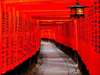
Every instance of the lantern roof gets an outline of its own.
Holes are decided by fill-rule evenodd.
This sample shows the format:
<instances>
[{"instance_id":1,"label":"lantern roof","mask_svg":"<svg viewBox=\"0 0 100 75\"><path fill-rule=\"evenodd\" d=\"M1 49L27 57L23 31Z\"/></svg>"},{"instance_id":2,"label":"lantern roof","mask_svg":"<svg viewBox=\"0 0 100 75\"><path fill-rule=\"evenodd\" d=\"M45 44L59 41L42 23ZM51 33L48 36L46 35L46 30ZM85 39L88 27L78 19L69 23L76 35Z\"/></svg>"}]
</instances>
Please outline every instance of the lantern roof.
<instances>
[{"instance_id":1,"label":"lantern roof","mask_svg":"<svg viewBox=\"0 0 100 75\"><path fill-rule=\"evenodd\" d=\"M80 4L77 0L76 5L75 5L68 7L72 9L75 8L85 8L85 6L80 5Z\"/></svg>"}]
</instances>

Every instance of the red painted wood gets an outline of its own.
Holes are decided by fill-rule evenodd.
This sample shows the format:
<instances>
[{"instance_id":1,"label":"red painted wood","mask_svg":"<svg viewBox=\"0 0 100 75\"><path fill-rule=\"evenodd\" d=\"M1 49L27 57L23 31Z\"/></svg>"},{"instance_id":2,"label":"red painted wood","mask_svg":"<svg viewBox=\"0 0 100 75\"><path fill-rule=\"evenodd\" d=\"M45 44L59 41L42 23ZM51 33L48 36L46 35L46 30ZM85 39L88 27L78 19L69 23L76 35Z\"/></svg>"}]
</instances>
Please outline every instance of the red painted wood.
<instances>
[{"instance_id":1,"label":"red painted wood","mask_svg":"<svg viewBox=\"0 0 100 75\"><path fill-rule=\"evenodd\" d=\"M39 49L40 45L39 47L40 44L39 39L40 41L39 37L40 39L39 32L39 28L36 20L34 20L36 19L32 20L29 18L31 17L27 18L28 17L22 14L20 14L20 11L18 11L14 8L7 5L8 6L4 5L2 12L2 24L0 26L2 26L1 28L2 30L0 31L1 33L1 38L2 40L0 44L1 44L0 57L1 58L3 59L0 59L0 74L4 73L15 68L17 66L22 63L26 60L32 56L36 54L36 53ZM36 24L35 25L35 26L32 25Z\"/></svg>"},{"instance_id":2,"label":"red painted wood","mask_svg":"<svg viewBox=\"0 0 100 75\"><path fill-rule=\"evenodd\" d=\"M98 16L100 16L100 14L94 12L94 6L98 7L100 5L97 1L97 5L94 4L94 0L80 0L80 2L83 6L84 5L88 6L85 11L85 18L81 18L78 20L74 20L76 19L69 18L70 12L68 6L75 4L75 0L67 0L69 1L63 0L34 0L34 2L30 0L21 1L15 0L18 2L6 0L7 2L5 6L3 3L2 7L2 9L0 5L0 10L6 12L4 18L4 23L1 22L3 22L3 18L1 16L0 20L0 63L0 74L12 69L21 63L26 60L30 57L35 54L39 47L40 38L45 38L54 39L54 40L63 44L66 46L72 47L73 49L77 51L87 68L90 74L91 75L100 75L99 69L100 65L100 52L99 54L100 49L98 45L100 45L99 40L100 42L99 38L98 40L97 38L100 33L99 32L99 26L100 24L96 22L96 23L93 21L97 20L95 21L99 20ZM52 20L52 22L48 23L46 21L43 23L47 23L46 25L41 23L42 20ZM67 20L63 22L65 23L57 23L56 21L60 22L58 21L60 20ZM78 25L78 32L76 37L76 35L76 25ZM30 50L23 50L25 47L25 49L29 49L33 52L29 52L29 54L27 54L28 52ZM7 32L7 23L9 20L8 27L9 30ZM22 23L19 27L19 18ZM5 28L5 32L2 32L3 29L1 28ZM26 56L22 56L22 54L26 54L28 55ZM7 16L7 14L9 18L7 21ZM76 38L77 36L78 40L76 42ZM3 45L5 47L7 48L2 48ZM8 44L9 48L6 47L7 45ZM33 44L35 48L32 48ZM99 9L100 8L96 9L98 11ZM15 51L15 54L12 53ZM16 60L20 60L21 61L16 61ZM31 26L29 25L30 23L31 25ZM29 43L29 45L26 44ZM13 58L10 57L14 56L13 57ZM8 54L7 56L5 55ZM8 60L6 59L9 58ZM1 11L0 14L1 15ZM8 42L7 41L8 38ZM78 48L77 46L78 44Z\"/></svg>"}]
</instances>

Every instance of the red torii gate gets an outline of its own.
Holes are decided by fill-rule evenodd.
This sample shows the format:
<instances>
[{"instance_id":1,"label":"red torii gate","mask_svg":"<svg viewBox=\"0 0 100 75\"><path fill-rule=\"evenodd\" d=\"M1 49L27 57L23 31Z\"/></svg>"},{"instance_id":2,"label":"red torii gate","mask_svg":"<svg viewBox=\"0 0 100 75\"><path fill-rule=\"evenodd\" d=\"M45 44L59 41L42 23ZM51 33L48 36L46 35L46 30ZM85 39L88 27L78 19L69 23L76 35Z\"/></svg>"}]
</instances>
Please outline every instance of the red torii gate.
<instances>
[{"instance_id":1,"label":"red torii gate","mask_svg":"<svg viewBox=\"0 0 100 75\"><path fill-rule=\"evenodd\" d=\"M8 21L6 16L10 15L9 16L9 24L8 22L9 30L3 33L0 31L3 38L1 37L0 38L1 43L0 43L2 46L0 47L1 51L0 62L1 68L0 73L5 72L12 69L16 66L23 62L36 53L39 48L40 44L40 39L43 38L47 38L52 39L56 41L72 48L77 51L84 63L89 71L91 75L99 75L99 62L100 55L96 54L94 51L94 46L91 45L91 41L89 37L91 36L92 28L89 24L91 21L91 20L89 21L91 15L93 15L87 12L91 10L89 7L88 10L86 12L86 17L90 17L88 18L78 20L80 21L78 32L78 44L79 48L77 50L76 47L76 33L72 33L76 30L75 29L74 19L69 18L69 12L67 7L70 5L74 4L75 0L67 2L64 4L59 2L59 3L38 3L25 3L18 3L8 3L4 5L4 9L3 12L5 12L5 23L4 23L0 25L5 25L6 28L6 26ZM3 43L3 39L5 38L10 38L9 39L9 48L5 47L8 49L4 49L6 55L7 51L9 53L8 57L3 54L2 53L3 49L1 47L7 43L6 39L5 39L4 43ZM82 0L79 2L81 2L85 5L89 6L93 6L92 5L93 0L84 1ZM17 59L14 59L14 64L12 64L12 62L10 58L11 56L15 49L16 51L15 58L18 58L18 61L15 60ZM45 28L45 25L41 24L47 22L48 25L49 21L50 20L52 21L50 25L46 26L46 30ZM25 49L30 49L29 54L27 54L27 50L23 50L23 47L21 46L25 46L27 48ZM59 20L63 20L61 24L57 23L58 20L59 23ZM15 46L11 45L13 44L13 38L14 40ZM22 41L20 40L23 40L23 44L19 43ZM28 46L27 44L30 40L30 44ZM22 20L22 25L19 21L19 18L21 22ZM21 53L20 54L20 49L23 52ZM27 56L22 56L22 54L26 55ZM3 59L2 55L3 56L5 57ZM8 58L9 56L9 60L5 60L8 59ZM31 26L29 25L27 24L31 24ZM15 28L13 31L13 27ZM35 40L33 39L31 38L35 38ZM2 26L0 27L1 29L2 27ZM47 6L42 6L45 5ZM53 18L56 17L58 18ZM57 19L60 18L62 19ZM50 33L49 35L47 34ZM32 47L35 46L34 48ZM4 59L4 62L1 61L3 61ZM54 21L55 19L56 21ZM83 21L84 19L84 23ZM66 24L67 22L67 26ZM54 23L55 25L53 25ZM35 28L34 26L35 24ZM55 28L53 27L55 26ZM6 30L8 29L4 29ZM14 17L11 17L12 16ZM18 23L20 24L17 24ZM19 25L21 26L18 26ZM90 33L87 33L88 32ZM93 64L95 65L92 65Z\"/></svg>"}]
</instances>

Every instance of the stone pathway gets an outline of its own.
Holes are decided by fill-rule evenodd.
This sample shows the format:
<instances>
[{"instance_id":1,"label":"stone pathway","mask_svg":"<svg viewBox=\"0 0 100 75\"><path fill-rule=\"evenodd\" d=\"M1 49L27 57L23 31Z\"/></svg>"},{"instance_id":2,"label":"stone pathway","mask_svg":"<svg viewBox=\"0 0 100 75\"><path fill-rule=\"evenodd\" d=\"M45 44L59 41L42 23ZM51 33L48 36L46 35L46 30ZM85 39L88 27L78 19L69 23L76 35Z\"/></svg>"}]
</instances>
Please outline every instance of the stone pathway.
<instances>
[{"instance_id":1,"label":"stone pathway","mask_svg":"<svg viewBox=\"0 0 100 75\"><path fill-rule=\"evenodd\" d=\"M65 54L54 45L53 43L49 42L43 42L42 40L41 44L41 48L39 62L36 72L36 75L81 75L81 73L79 69L77 64L67 55Z\"/></svg>"}]
</instances>

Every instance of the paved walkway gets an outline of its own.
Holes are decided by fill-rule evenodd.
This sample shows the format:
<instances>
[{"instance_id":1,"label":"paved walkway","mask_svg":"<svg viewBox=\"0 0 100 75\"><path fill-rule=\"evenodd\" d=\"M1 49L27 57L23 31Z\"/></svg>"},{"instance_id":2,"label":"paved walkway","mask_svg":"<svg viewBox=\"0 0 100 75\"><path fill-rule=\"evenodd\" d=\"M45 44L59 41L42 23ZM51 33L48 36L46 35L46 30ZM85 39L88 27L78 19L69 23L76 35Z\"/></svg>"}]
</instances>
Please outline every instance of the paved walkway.
<instances>
[{"instance_id":1,"label":"paved walkway","mask_svg":"<svg viewBox=\"0 0 100 75\"><path fill-rule=\"evenodd\" d=\"M49 42L41 42L41 49L40 54L39 65L37 69L36 75L81 75L80 70L79 72L78 66L70 57L65 54L54 45L53 43Z\"/></svg>"}]
</instances>

